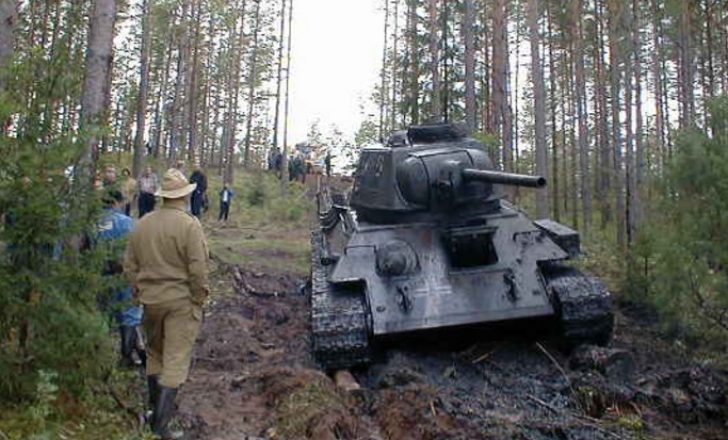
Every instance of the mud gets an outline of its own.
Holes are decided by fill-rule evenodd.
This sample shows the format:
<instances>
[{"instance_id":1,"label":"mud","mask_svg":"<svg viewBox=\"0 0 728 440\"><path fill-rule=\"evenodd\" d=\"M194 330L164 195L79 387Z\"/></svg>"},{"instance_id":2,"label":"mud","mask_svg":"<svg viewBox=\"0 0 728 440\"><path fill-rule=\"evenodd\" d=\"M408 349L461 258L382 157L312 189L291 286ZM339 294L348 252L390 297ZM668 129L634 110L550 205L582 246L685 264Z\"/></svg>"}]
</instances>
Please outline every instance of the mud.
<instances>
[{"instance_id":1,"label":"mud","mask_svg":"<svg viewBox=\"0 0 728 440\"><path fill-rule=\"evenodd\" d=\"M276 439L428 440L443 439L727 439L728 371L694 363L656 335L655 322L630 309L618 314L615 338L609 349L586 347L567 356L548 341L533 340L476 342L462 341L456 347L444 348L445 344L427 344L418 349L399 345L382 346L382 356L368 369L353 372L362 389L351 394L338 389L331 378L319 370L309 355L307 333L308 298L301 291L303 280L286 273L284 261L280 272L265 274L237 267L216 271L219 283L234 286L234 293L218 299L207 312L195 355L190 379L179 395L179 415L191 438L206 440Z\"/></svg>"}]
</instances>

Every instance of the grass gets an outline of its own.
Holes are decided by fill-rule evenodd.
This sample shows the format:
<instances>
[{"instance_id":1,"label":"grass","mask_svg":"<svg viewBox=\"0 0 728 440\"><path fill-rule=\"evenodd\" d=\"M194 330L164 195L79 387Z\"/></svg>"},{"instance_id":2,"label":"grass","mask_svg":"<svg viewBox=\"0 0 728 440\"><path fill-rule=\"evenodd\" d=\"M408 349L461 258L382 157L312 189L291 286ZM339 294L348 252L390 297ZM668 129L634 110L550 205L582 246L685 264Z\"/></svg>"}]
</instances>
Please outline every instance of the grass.
<instances>
[{"instance_id":1,"label":"grass","mask_svg":"<svg viewBox=\"0 0 728 440\"><path fill-rule=\"evenodd\" d=\"M310 234L309 214L311 205L304 186L298 183L288 184L282 187L279 180L269 173L258 171L238 171L232 188L235 194L231 207L230 218L227 223L217 222L219 200L218 195L222 185L220 177L212 172L208 174L209 187L208 194L211 199L211 209L204 221L208 234L208 242L211 253L229 264L245 266L256 271L280 271L282 266L299 276L306 276L309 270Z\"/></svg>"}]
</instances>

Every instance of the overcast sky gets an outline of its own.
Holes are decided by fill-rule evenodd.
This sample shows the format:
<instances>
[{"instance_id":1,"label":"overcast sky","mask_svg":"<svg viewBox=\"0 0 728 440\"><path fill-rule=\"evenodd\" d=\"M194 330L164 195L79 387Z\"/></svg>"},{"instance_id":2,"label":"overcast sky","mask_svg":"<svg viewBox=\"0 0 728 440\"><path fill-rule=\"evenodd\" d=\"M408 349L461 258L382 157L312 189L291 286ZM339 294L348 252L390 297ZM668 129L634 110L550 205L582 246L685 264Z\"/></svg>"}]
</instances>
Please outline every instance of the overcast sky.
<instances>
[{"instance_id":1,"label":"overcast sky","mask_svg":"<svg viewBox=\"0 0 728 440\"><path fill-rule=\"evenodd\" d=\"M371 0L294 0L291 91L289 126L289 143L303 142L312 123L319 119L322 131L327 132L333 123L349 138L357 130L362 119L360 106L370 95L376 83L381 62L383 19L383 12L378 9L378 2Z\"/></svg>"}]
</instances>

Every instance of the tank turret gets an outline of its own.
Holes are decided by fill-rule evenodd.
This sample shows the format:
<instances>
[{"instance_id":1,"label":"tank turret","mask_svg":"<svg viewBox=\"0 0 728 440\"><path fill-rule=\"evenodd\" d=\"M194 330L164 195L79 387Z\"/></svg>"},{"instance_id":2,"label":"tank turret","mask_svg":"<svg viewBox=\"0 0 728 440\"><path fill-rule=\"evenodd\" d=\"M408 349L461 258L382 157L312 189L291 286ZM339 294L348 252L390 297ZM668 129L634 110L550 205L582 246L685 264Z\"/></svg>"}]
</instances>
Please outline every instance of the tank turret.
<instances>
[{"instance_id":1,"label":"tank turret","mask_svg":"<svg viewBox=\"0 0 728 440\"><path fill-rule=\"evenodd\" d=\"M532 187L543 187L547 181L542 177L500 172L495 170L482 143L468 137L455 126L447 124L438 125L413 127L406 131L395 132L385 148L370 148L362 151L351 197L351 204L361 218L377 223L406 222L414 220L441 219L463 214L472 215L478 212L490 212L497 206L502 194L499 185L510 185Z\"/></svg>"}]
</instances>

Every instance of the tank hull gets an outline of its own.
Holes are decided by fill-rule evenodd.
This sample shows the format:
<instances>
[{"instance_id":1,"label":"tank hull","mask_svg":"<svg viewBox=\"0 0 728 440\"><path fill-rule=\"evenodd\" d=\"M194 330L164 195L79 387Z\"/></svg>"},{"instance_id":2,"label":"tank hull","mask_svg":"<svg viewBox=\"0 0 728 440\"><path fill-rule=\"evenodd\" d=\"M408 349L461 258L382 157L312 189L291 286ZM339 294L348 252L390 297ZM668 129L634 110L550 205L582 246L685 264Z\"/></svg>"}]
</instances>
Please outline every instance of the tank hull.
<instances>
[{"instance_id":1,"label":"tank hull","mask_svg":"<svg viewBox=\"0 0 728 440\"><path fill-rule=\"evenodd\" d=\"M430 223L391 225L359 224L344 247L334 250L339 256L329 280L333 284L361 283L372 315L372 336L377 337L399 333L516 319L555 315L555 309L538 266L540 261L559 261L569 256L519 211L506 207L498 214L478 218L479 227L468 226L463 234L484 234L493 246L487 264L479 265L477 261L457 267L458 258L452 254L448 238L457 227L446 228ZM388 276L376 267L378 253L389 243L407 243L416 257L416 267L411 272L397 276Z\"/></svg>"}]
</instances>

